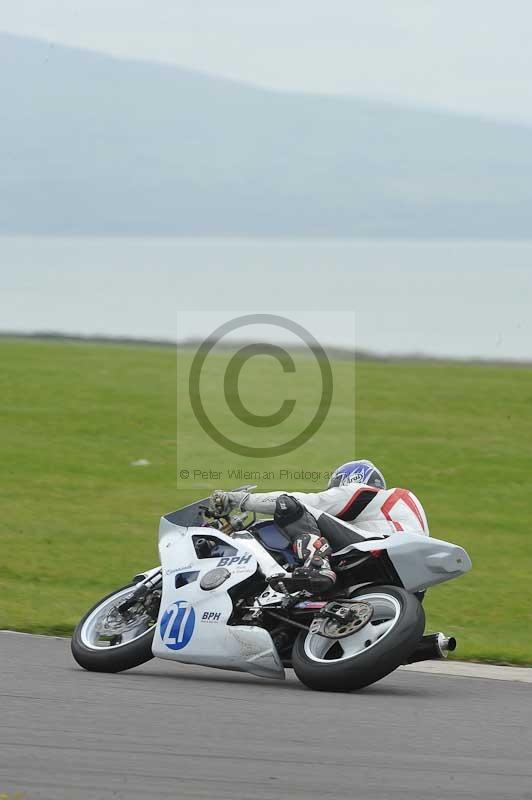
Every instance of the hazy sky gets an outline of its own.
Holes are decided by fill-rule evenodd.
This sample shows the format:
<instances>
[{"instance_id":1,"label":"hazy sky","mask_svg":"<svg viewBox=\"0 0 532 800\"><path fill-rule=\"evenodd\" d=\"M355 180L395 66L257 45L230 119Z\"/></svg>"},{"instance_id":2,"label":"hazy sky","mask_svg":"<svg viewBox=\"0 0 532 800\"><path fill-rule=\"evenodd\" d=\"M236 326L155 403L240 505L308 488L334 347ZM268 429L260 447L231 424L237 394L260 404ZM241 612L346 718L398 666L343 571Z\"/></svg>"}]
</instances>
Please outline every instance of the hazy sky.
<instances>
[{"instance_id":1,"label":"hazy sky","mask_svg":"<svg viewBox=\"0 0 532 800\"><path fill-rule=\"evenodd\" d=\"M157 238L30 238L0 237L0 329L15 331L53 331L169 339L207 336L224 320L256 311L282 314L305 325L323 345L333 344L385 353L420 353L532 360L532 318L530 314L532 243L365 241L187 239ZM277 340L291 342L283 329Z\"/></svg>"},{"instance_id":2,"label":"hazy sky","mask_svg":"<svg viewBox=\"0 0 532 800\"><path fill-rule=\"evenodd\" d=\"M504 3L481 0L376 0L360 2L356 0L223 0L31 0L1 0L0 26L6 31L109 52L114 54L163 61L281 89L351 94L518 120L532 124L532 3L528 0L508 0Z\"/></svg>"}]
</instances>

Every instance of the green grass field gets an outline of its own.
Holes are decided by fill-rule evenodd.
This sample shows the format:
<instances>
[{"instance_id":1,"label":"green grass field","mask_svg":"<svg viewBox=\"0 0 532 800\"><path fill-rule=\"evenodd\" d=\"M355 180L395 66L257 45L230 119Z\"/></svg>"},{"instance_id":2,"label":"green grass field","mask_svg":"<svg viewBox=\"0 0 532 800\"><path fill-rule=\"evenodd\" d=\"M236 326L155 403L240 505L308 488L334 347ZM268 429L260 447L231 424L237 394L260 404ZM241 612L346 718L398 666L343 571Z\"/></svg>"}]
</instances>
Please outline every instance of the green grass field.
<instances>
[{"instance_id":1,"label":"green grass field","mask_svg":"<svg viewBox=\"0 0 532 800\"><path fill-rule=\"evenodd\" d=\"M448 363L360 362L335 362L333 407L322 429L305 447L281 459L250 461L224 452L201 432L188 406L186 378L191 353L180 353L176 393L176 352L170 348L1 339L0 586L0 627L36 632L68 633L88 606L141 569L157 564L156 533L160 515L230 482L226 471L232 467L277 472L281 468L325 471L352 457L356 432L356 456L371 458L382 467L389 484L410 487L424 502L433 535L459 543L469 551L475 568L468 576L432 589L425 601L429 626L456 634L461 658L532 664L532 580L532 539L529 528L532 422L532 370L526 368L461 365ZM280 403L271 403L283 377L276 363L263 357L242 370L242 393L245 404L259 413L275 410ZM314 364L302 358L297 375L301 413L310 412L317 396ZM211 386L205 390L222 426L236 436L242 432ZM260 489L316 489L317 483L295 477L290 486L275 478L261 481ZM223 471L223 480L202 477L177 479L178 470L211 468ZM214 373L223 374L227 355L214 360ZM270 430L257 431L257 441L272 443ZM131 466L131 461L149 459L150 466ZM289 435L293 421L284 423Z\"/></svg>"}]
</instances>

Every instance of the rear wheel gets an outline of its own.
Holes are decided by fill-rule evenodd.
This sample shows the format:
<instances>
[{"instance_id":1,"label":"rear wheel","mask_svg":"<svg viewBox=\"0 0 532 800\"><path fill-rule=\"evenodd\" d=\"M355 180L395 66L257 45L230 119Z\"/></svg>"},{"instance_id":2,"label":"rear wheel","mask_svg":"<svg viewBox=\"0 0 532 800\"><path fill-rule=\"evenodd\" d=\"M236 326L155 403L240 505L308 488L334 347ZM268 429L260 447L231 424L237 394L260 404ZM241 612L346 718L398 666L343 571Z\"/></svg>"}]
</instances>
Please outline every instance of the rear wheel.
<instances>
[{"instance_id":1,"label":"rear wheel","mask_svg":"<svg viewBox=\"0 0 532 800\"><path fill-rule=\"evenodd\" d=\"M106 672L117 672L135 667L153 658L152 645L156 622L153 610L148 611L141 602L135 604L123 614L118 610L118 606L131 596L136 584L130 584L113 592L101 600L84 616L75 629L71 642L72 655L79 665L88 670Z\"/></svg>"},{"instance_id":2,"label":"rear wheel","mask_svg":"<svg viewBox=\"0 0 532 800\"><path fill-rule=\"evenodd\" d=\"M373 614L367 623L353 634L339 639L333 639L314 633L303 632L297 637L292 654L293 667L299 679L309 688L326 691L350 691L362 688L383 678L405 662L419 642L423 634L425 623L424 611L418 599L400 587L390 586L375 586L358 589L351 597L369 604L373 610Z\"/></svg>"}]
</instances>

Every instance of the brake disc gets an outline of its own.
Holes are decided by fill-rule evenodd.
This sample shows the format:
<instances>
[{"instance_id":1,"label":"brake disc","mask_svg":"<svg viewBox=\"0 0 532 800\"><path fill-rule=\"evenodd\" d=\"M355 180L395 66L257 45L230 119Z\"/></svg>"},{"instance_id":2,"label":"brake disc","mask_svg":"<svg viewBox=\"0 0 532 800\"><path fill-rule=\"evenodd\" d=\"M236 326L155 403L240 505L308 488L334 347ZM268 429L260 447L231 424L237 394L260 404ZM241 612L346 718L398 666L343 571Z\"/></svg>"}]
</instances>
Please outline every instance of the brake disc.
<instances>
[{"instance_id":1,"label":"brake disc","mask_svg":"<svg viewBox=\"0 0 532 800\"><path fill-rule=\"evenodd\" d=\"M374 612L373 606L363 601L344 601L330 603L315 616L309 628L310 633L316 634L333 639L341 639L359 631L370 622Z\"/></svg>"},{"instance_id":2,"label":"brake disc","mask_svg":"<svg viewBox=\"0 0 532 800\"><path fill-rule=\"evenodd\" d=\"M130 609L124 614L118 611L118 607L114 607L98 620L96 627L97 632L101 635L106 636L114 636L134 630L142 623L152 619L144 607L138 604Z\"/></svg>"}]
</instances>

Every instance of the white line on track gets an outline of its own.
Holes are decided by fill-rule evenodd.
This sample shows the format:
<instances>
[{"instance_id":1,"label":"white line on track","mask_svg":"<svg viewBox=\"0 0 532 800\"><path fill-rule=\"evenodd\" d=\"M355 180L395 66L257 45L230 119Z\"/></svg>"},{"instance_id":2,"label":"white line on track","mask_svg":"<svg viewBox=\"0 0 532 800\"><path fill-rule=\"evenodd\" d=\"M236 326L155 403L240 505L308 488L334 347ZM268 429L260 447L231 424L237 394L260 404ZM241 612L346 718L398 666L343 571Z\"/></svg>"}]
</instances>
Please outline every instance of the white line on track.
<instances>
[{"instance_id":1,"label":"white line on track","mask_svg":"<svg viewBox=\"0 0 532 800\"><path fill-rule=\"evenodd\" d=\"M420 662L399 668L404 670L429 674L439 674L447 676L490 679L507 681L532 683L532 668L512 666L504 666L443 659L439 660Z\"/></svg>"},{"instance_id":2,"label":"white line on track","mask_svg":"<svg viewBox=\"0 0 532 800\"><path fill-rule=\"evenodd\" d=\"M64 637L55 635L37 634L26 633L26 632L0 629L0 634L6 634L18 636L26 636L34 638L43 638L49 640L53 639L60 640L66 640L70 641L70 637ZM0 797L1 800L1 794Z\"/></svg>"},{"instance_id":3,"label":"white line on track","mask_svg":"<svg viewBox=\"0 0 532 800\"><path fill-rule=\"evenodd\" d=\"M405 666L398 668L407 671L446 676L488 679L518 682L532 683L532 668L512 666L504 666L462 661L442 659L443 660L427 661ZM49 636L38 634L31 634L23 632L4 630L0 630L0 634L4 634L37 638L68 640L69 637Z\"/></svg>"}]
</instances>

